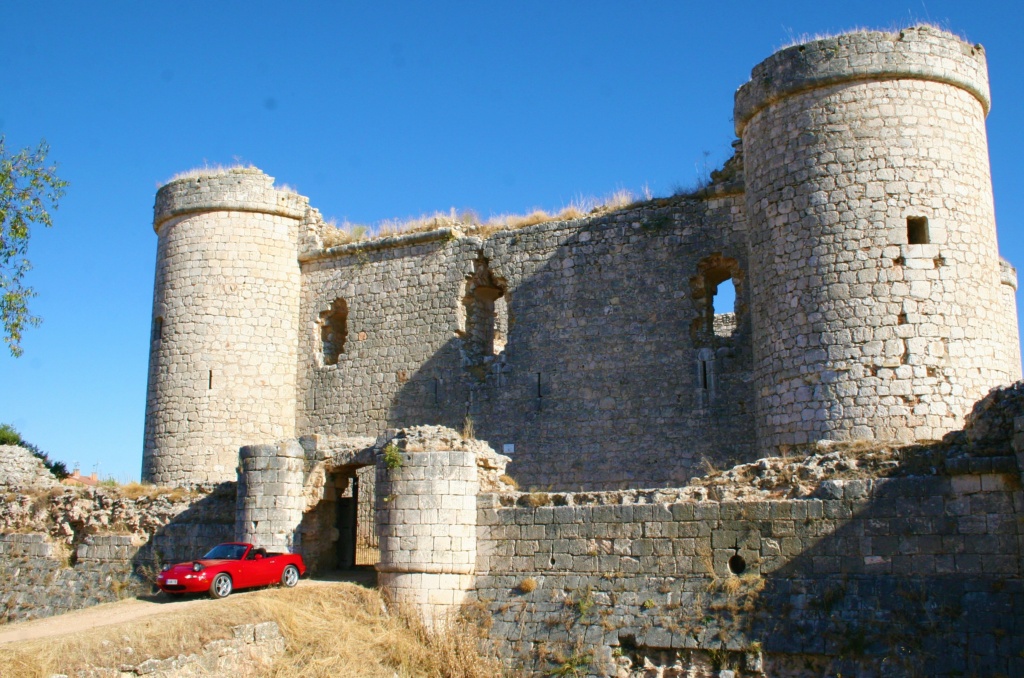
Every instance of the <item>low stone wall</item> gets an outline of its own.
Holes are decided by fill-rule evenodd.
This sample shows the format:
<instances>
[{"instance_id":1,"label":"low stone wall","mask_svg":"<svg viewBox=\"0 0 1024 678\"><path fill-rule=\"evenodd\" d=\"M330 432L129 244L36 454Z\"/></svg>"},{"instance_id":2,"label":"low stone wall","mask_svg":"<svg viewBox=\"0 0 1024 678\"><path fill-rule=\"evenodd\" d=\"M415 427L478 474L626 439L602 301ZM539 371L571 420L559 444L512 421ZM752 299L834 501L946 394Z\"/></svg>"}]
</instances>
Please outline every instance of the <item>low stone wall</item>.
<instances>
[{"instance_id":1,"label":"low stone wall","mask_svg":"<svg viewBox=\"0 0 1024 678\"><path fill-rule=\"evenodd\" d=\"M162 563L193 559L215 544L233 539L235 496L233 483L200 495L124 498L106 490L59 489L53 493L22 494L5 504L0 520L0 623L49 616L152 591L151 580Z\"/></svg>"},{"instance_id":2,"label":"low stone wall","mask_svg":"<svg viewBox=\"0 0 1024 678\"><path fill-rule=\"evenodd\" d=\"M138 549L131 537L115 535L91 537L73 550L69 546L53 543L45 534L0 534L0 623L49 616L122 598L150 589L148 583L136 576L132 559Z\"/></svg>"},{"instance_id":3,"label":"low stone wall","mask_svg":"<svg viewBox=\"0 0 1024 678\"><path fill-rule=\"evenodd\" d=\"M679 671L714 667L736 671L733 675L803 675L795 667L805 665L814 675L868 675L917 667L927 675L1024 675L1024 604L1017 511L1024 501L1016 473L992 473L1008 460L981 459L987 472L972 472L968 462L959 474L823 482L812 498L741 502L715 500L627 504L619 501L646 501L655 494L631 493L481 495L478 505L477 597L494 620L489 634L510 664L530 670L556 670L575 665L586 675L641 676L644 666Z\"/></svg>"}]
</instances>

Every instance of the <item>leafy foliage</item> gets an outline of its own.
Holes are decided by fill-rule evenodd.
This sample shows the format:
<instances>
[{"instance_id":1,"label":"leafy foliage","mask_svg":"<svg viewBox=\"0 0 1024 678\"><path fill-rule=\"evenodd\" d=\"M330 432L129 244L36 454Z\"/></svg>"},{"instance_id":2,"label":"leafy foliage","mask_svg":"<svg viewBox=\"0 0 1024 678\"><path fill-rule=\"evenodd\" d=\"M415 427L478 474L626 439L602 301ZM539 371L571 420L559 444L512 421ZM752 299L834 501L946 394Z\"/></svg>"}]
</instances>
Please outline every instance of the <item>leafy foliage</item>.
<instances>
[{"instance_id":1,"label":"leafy foliage","mask_svg":"<svg viewBox=\"0 0 1024 678\"><path fill-rule=\"evenodd\" d=\"M23 277L32 268L27 256L32 225L53 226L49 210L56 210L58 201L63 195L67 183L56 176L56 165L47 166L46 158L50 148L43 140L35 150L26 148L10 156L4 144L4 138L0 135L0 321L3 325L4 339L14 357L22 355L21 340L25 326L36 326L42 321L29 312L27 303L35 294L32 288L24 286Z\"/></svg>"},{"instance_id":2,"label":"leafy foliage","mask_svg":"<svg viewBox=\"0 0 1024 678\"><path fill-rule=\"evenodd\" d=\"M397 447L394 443L390 443L385 447L383 456L385 466L390 470L394 470L402 467L403 463L403 459Z\"/></svg>"},{"instance_id":3,"label":"leafy foliage","mask_svg":"<svg viewBox=\"0 0 1024 678\"><path fill-rule=\"evenodd\" d=\"M46 467L59 480L68 477L69 473L64 462L51 460L46 452L39 449L36 445L29 443L23 439L19 432L12 426L8 424L0 424L0 445L15 445L20 446L30 451L33 455L41 460Z\"/></svg>"}]
</instances>

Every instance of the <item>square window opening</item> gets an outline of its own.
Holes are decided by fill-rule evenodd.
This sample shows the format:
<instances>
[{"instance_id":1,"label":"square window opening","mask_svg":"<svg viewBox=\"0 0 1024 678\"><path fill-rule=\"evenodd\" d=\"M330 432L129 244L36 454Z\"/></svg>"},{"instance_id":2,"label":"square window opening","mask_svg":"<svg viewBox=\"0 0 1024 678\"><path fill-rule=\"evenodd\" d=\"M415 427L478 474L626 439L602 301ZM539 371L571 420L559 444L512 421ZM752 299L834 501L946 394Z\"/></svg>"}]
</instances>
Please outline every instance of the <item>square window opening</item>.
<instances>
[{"instance_id":1,"label":"square window opening","mask_svg":"<svg viewBox=\"0 0 1024 678\"><path fill-rule=\"evenodd\" d=\"M928 221L927 217L907 217L907 230L908 244L928 244L930 241L929 234Z\"/></svg>"}]
</instances>

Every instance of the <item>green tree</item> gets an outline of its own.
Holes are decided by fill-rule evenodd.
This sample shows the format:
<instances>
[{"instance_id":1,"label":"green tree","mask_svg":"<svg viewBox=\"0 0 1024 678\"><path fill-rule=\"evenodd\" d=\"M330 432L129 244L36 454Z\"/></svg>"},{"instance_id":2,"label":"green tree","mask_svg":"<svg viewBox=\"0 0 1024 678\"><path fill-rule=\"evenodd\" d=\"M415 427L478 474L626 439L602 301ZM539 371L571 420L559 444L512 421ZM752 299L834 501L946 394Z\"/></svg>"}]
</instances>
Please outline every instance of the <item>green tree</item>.
<instances>
[{"instance_id":1,"label":"green tree","mask_svg":"<svg viewBox=\"0 0 1024 678\"><path fill-rule=\"evenodd\" d=\"M50 147L42 140L36 149L23 149L13 155L9 155L4 142L4 137L0 136L0 321L3 325L4 339L14 357L22 355L21 340L25 326L37 326L42 320L29 312L27 301L36 295L32 288L23 285L23 277L32 268L27 256L32 225L52 226L50 211L56 210L67 183L56 176L56 164L48 166L45 160Z\"/></svg>"}]
</instances>

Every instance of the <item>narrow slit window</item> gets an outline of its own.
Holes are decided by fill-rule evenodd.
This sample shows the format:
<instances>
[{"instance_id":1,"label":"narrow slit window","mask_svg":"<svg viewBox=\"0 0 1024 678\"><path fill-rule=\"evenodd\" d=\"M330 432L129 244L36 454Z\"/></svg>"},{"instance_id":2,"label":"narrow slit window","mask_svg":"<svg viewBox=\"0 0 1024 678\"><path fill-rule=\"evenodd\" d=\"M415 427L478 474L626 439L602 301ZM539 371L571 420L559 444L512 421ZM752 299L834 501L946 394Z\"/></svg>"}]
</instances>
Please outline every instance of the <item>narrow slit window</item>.
<instances>
[{"instance_id":1,"label":"narrow slit window","mask_svg":"<svg viewBox=\"0 0 1024 678\"><path fill-rule=\"evenodd\" d=\"M213 370L209 370L208 379L208 390L212 390L213 382Z\"/></svg>"},{"instance_id":2,"label":"narrow slit window","mask_svg":"<svg viewBox=\"0 0 1024 678\"><path fill-rule=\"evenodd\" d=\"M700 388L706 390L708 389L708 381L707 366L707 362L701 359L699 366Z\"/></svg>"},{"instance_id":3,"label":"narrow slit window","mask_svg":"<svg viewBox=\"0 0 1024 678\"><path fill-rule=\"evenodd\" d=\"M908 244L928 244L930 241L929 234L928 221L927 217L907 217L907 230Z\"/></svg>"}]
</instances>

